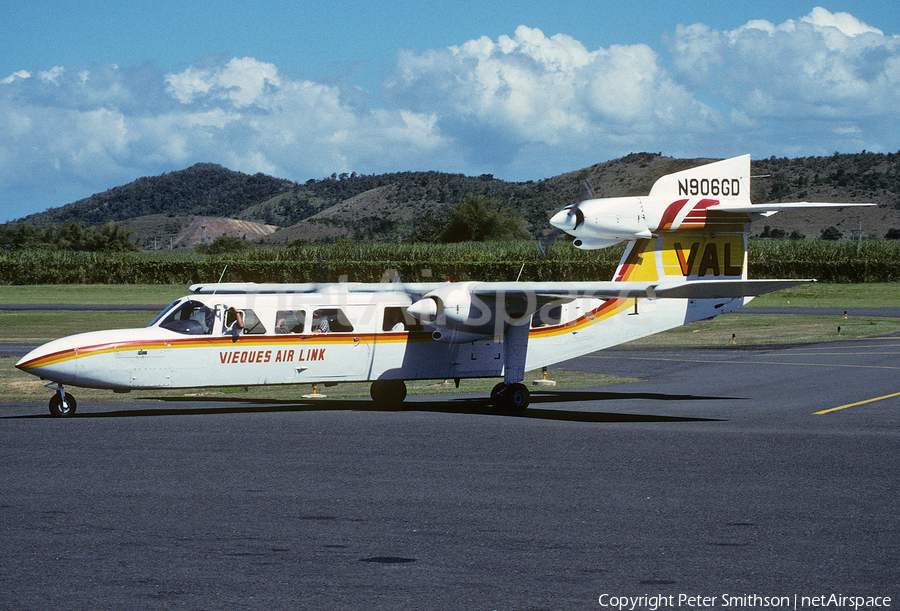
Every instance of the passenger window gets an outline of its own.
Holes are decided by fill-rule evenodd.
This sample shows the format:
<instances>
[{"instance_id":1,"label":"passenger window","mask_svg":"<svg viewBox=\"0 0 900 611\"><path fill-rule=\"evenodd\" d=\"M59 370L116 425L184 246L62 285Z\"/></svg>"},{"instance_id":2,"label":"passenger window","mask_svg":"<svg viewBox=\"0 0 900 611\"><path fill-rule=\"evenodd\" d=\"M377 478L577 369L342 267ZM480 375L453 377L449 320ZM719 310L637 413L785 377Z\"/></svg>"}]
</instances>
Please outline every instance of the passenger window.
<instances>
[{"instance_id":1,"label":"passenger window","mask_svg":"<svg viewBox=\"0 0 900 611\"><path fill-rule=\"evenodd\" d=\"M211 333L215 317L215 311L201 303L191 300L172 310L160 323L160 327L187 335L202 335Z\"/></svg>"},{"instance_id":2,"label":"passenger window","mask_svg":"<svg viewBox=\"0 0 900 611\"><path fill-rule=\"evenodd\" d=\"M562 307L551 303L544 306L533 315L531 323L532 328L535 328L560 324L562 316Z\"/></svg>"},{"instance_id":3,"label":"passenger window","mask_svg":"<svg viewBox=\"0 0 900 611\"><path fill-rule=\"evenodd\" d=\"M242 310L243 316L243 322L244 326L243 330L243 334L265 334L266 330L262 323L253 310L247 309Z\"/></svg>"},{"instance_id":4,"label":"passenger window","mask_svg":"<svg viewBox=\"0 0 900 611\"><path fill-rule=\"evenodd\" d=\"M305 311L301 310L295 311L286 310L284 311L278 311L276 315L276 320L275 333L279 334L302 333L304 329L305 319Z\"/></svg>"},{"instance_id":5,"label":"passenger window","mask_svg":"<svg viewBox=\"0 0 900 611\"><path fill-rule=\"evenodd\" d=\"M329 308L314 311L312 319L311 330L314 333L343 332L349 332L353 331L353 325L340 308Z\"/></svg>"},{"instance_id":6,"label":"passenger window","mask_svg":"<svg viewBox=\"0 0 900 611\"><path fill-rule=\"evenodd\" d=\"M408 314L406 307L386 307L384 311L384 319L382 329L384 331L419 331L423 329L422 324L414 317Z\"/></svg>"}]
</instances>

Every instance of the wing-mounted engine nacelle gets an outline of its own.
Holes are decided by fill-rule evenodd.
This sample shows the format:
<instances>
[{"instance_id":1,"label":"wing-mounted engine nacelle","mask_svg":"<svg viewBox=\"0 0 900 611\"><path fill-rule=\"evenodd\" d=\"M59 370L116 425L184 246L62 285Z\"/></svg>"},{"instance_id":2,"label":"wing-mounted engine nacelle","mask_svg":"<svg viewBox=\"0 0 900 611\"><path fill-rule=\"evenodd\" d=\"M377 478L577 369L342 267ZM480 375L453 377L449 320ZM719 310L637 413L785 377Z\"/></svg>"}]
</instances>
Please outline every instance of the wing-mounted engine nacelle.
<instances>
[{"instance_id":1,"label":"wing-mounted engine nacelle","mask_svg":"<svg viewBox=\"0 0 900 611\"><path fill-rule=\"evenodd\" d=\"M495 304L472 293L471 288L474 283L453 283L430 292L409 306L408 313L434 329L432 336L436 341L454 343L469 342L494 336Z\"/></svg>"},{"instance_id":2,"label":"wing-mounted engine nacelle","mask_svg":"<svg viewBox=\"0 0 900 611\"><path fill-rule=\"evenodd\" d=\"M583 249L594 249L607 247L623 241L652 237L645 215L641 199L637 197L623 197L586 200L563 209L554 215L550 220L551 225L574 236L574 246Z\"/></svg>"}]
</instances>

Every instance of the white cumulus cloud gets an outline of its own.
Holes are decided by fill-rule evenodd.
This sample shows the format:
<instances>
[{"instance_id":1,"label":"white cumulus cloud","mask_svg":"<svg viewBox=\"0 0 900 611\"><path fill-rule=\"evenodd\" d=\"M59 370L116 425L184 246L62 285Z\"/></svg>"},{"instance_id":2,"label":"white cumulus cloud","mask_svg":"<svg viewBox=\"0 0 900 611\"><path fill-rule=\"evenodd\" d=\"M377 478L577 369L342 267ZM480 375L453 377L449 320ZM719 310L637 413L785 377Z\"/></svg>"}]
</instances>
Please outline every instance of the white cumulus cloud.
<instances>
[{"instance_id":1,"label":"white cumulus cloud","mask_svg":"<svg viewBox=\"0 0 900 611\"><path fill-rule=\"evenodd\" d=\"M78 192L80 198L141 176L181 169L198 162L213 162L247 173L263 172L300 181L346 171L384 172L421 166L423 160L436 169L441 161L455 158L447 140L440 135L433 115L405 110L390 111L359 108L345 102L340 88L282 76L275 65L250 58L235 58L224 61L212 60L167 74L148 65L125 69L107 65L90 70L58 68L35 75L21 70L0 81L0 204L7 219L17 217L14 199L31 189L35 199L48 189ZM50 203L59 206L78 197Z\"/></svg>"},{"instance_id":2,"label":"white cumulus cloud","mask_svg":"<svg viewBox=\"0 0 900 611\"><path fill-rule=\"evenodd\" d=\"M645 135L667 130L678 131L688 124L701 130L715 120L714 112L670 78L661 67L657 53L647 45L614 45L607 49L590 50L572 37L560 33L549 37L539 30L521 25L512 37L500 36L495 42L485 37L456 46L419 53L404 50L399 57L396 71L387 86L395 105L438 114L438 124L464 147L473 149L473 154L486 147L496 149L506 147L511 163L528 164L526 160L515 161L515 144L574 148L616 146L624 139L633 138L638 147L647 144Z\"/></svg>"},{"instance_id":3,"label":"white cumulus cloud","mask_svg":"<svg viewBox=\"0 0 900 611\"><path fill-rule=\"evenodd\" d=\"M894 119L900 99L900 37L887 35L846 13L832 13L819 6L804 17L779 24L756 20L730 31L719 31L702 24L679 26L668 41L673 57L674 74L698 96L710 96L740 116L753 122L775 144L790 139L798 152L805 146L808 154L839 150L889 150L897 148L898 131Z\"/></svg>"},{"instance_id":4,"label":"white cumulus cloud","mask_svg":"<svg viewBox=\"0 0 900 611\"><path fill-rule=\"evenodd\" d=\"M883 32L860 21L850 14L842 12L836 13L830 13L828 10L821 7L815 7L811 13L801 19L802 22L809 23L821 27L831 27L840 31L843 35L851 37L866 33L870 33L883 36Z\"/></svg>"},{"instance_id":5,"label":"white cumulus cloud","mask_svg":"<svg viewBox=\"0 0 900 611\"><path fill-rule=\"evenodd\" d=\"M223 65L201 68L191 67L178 74L169 74L165 77L170 93L181 102L187 104L200 97L217 99L229 102L238 107L248 106L261 103L269 92L280 88L281 82L274 64L261 62L251 58L232 59Z\"/></svg>"}]
</instances>

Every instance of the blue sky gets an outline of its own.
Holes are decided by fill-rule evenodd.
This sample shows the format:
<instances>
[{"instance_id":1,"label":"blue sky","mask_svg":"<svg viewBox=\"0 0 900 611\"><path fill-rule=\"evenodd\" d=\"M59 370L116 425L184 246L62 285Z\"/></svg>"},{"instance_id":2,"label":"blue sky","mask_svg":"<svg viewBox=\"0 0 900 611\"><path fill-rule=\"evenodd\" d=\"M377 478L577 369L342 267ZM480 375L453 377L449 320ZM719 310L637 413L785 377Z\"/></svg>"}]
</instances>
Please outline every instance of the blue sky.
<instances>
[{"instance_id":1,"label":"blue sky","mask_svg":"<svg viewBox=\"0 0 900 611\"><path fill-rule=\"evenodd\" d=\"M508 180L537 180L634 152L649 151L677 157L800 156L844 152L900 150L900 12L887 1L717 3L708 1L611 3L577 1L493 3L399 1L388 4L347 0L324 3L243 0L239 2L34 1L4 8L0 36L0 222L59 206L141 177L183 169L201 161L249 173L261 172L302 182L339 172L377 173L410 170L436 170L474 175L489 173Z\"/></svg>"}]
</instances>

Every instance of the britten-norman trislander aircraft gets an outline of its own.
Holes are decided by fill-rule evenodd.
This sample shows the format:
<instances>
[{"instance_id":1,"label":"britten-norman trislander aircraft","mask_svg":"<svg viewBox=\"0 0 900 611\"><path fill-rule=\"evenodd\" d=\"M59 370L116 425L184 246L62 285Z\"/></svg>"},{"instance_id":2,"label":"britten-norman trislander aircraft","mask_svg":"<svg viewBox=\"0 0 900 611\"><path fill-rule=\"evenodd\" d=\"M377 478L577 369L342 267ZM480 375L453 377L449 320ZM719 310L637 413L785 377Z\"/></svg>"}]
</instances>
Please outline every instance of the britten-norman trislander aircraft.
<instances>
[{"instance_id":1,"label":"britten-norman trislander aircraft","mask_svg":"<svg viewBox=\"0 0 900 611\"><path fill-rule=\"evenodd\" d=\"M371 381L371 397L379 403L398 404L406 398L405 380L503 377L491 393L492 404L501 411L525 410L531 398L523 380L525 372L736 309L757 295L806 282L802 280L751 280L747 278L747 238L751 221L787 209L846 205L798 203L750 204L750 156L746 155L667 175L657 180L648 196L585 200L557 212L549 223L573 236L577 248L594 249L629 242L611 282L464 282L393 284L200 284L190 287L190 294L169 305L146 328L89 332L59 339L34 349L17 363L18 369L55 383L49 411L56 416L73 415L77 402L65 385L115 390Z\"/></svg>"}]
</instances>

